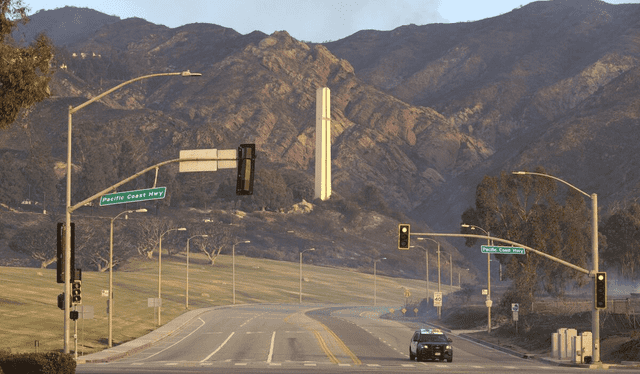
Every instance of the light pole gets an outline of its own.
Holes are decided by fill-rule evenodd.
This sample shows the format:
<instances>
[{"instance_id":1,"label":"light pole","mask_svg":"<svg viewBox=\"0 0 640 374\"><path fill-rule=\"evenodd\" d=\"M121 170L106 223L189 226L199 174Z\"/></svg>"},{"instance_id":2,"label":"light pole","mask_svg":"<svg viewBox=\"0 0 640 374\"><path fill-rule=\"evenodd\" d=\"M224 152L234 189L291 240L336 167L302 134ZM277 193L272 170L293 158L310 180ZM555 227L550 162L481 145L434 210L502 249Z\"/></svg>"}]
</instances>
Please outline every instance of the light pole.
<instances>
[{"instance_id":1,"label":"light pole","mask_svg":"<svg viewBox=\"0 0 640 374\"><path fill-rule=\"evenodd\" d=\"M377 266L376 266L378 261L379 262L386 259L385 257L378 259L374 259L374 302L374 306L376 306L377 302Z\"/></svg>"},{"instance_id":2,"label":"light pole","mask_svg":"<svg viewBox=\"0 0 640 374\"><path fill-rule=\"evenodd\" d=\"M428 250L423 247L420 245L414 245L416 246L411 246L411 248L418 247L416 248L421 248L425 253L426 277L425 275L426 281L425 292L427 303L429 299L429 294L428 287L429 289L428 270ZM423 238L418 238L416 239L420 240Z\"/></svg>"},{"instance_id":3,"label":"light pole","mask_svg":"<svg viewBox=\"0 0 640 374\"><path fill-rule=\"evenodd\" d=\"M428 262L428 253L426 249L425 250L426 262L427 272L426 270L427 286L427 301L429 300L429 296L428 292L429 282ZM431 238L423 237L418 237L417 240L421 240L422 241L426 239L431 241L437 244L437 251L439 254L440 250L440 243L436 240ZM440 293L440 288L439 291Z\"/></svg>"},{"instance_id":4,"label":"light pole","mask_svg":"<svg viewBox=\"0 0 640 374\"><path fill-rule=\"evenodd\" d=\"M124 211L120 213L111 219L110 226L110 244L109 267L109 285L108 324L108 348L112 348L112 317L114 309L113 308L113 232L114 222L120 215L124 214L136 212L141 213L147 212L146 208L135 210L130 210ZM128 217L125 214L125 219Z\"/></svg>"},{"instance_id":5,"label":"light pole","mask_svg":"<svg viewBox=\"0 0 640 374\"><path fill-rule=\"evenodd\" d=\"M595 275L599 270L598 237L598 213L597 194L595 193L590 195L569 183L559 178L546 174L533 172L517 171L513 175L535 175L550 178L566 185L586 196L591 198L592 202L592 272L588 275L593 278L593 286L594 290L596 282ZM593 353L592 358L593 363L601 365L600 356L600 342L599 311L595 305L595 299L592 308L592 349Z\"/></svg>"},{"instance_id":6,"label":"light pole","mask_svg":"<svg viewBox=\"0 0 640 374\"><path fill-rule=\"evenodd\" d=\"M486 304L488 311L488 323L487 330L489 334L491 331L491 309L492 303L491 298L490 267L490 253L487 253L487 267L488 271L487 280L487 293ZM477 226L473 225L466 224L462 223L460 227L469 228L473 230L477 229L483 231L489 238L491 234L487 231ZM487 239L487 245L490 247L491 243L490 239Z\"/></svg>"},{"instance_id":7,"label":"light pole","mask_svg":"<svg viewBox=\"0 0 640 374\"><path fill-rule=\"evenodd\" d=\"M71 243L71 214L73 210L71 207L71 189L72 135L72 114L118 89L126 85L143 79L160 76L181 76L185 77L192 76L201 76L201 73L192 73L188 70L183 72L161 73L147 75L132 79L118 85L98 95L76 107L69 106L68 111L68 132L67 143L66 198L65 221L65 237L64 260L64 295L70 295L70 288L71 254L70 249ZM69 353L70 306L69 303L65 303L64 313L63 322L64 320L63 349L64 353Z\"/></svg>"},{"instance_id":8,"label":"light pole","mask_svg":"<svg viewBox=\"0 0 640 374\"><path fill-rule=\"evenodd\" d=\"M310 248L306 250L300 252L300 257L299 276L299 302L301 305L302 301L302 256L304 252L311 251L315 251L315 248Z\"/></svg>"},{"instance_id":9,"label":"light pole","mask_svg":"<svg viewBox=\"0 0 640 374\"><path fill-rule=\"evenodd\" d=\"M235 280L235 246L236 244L245 243L250 243L249 239L248 241L243 241L237 242L232 245L232 286L233 300L233 304L236 304Z\"/></svg>"},{"instance_id":10,"label":"light pole","mask_svg":"<svg viewBox=\"0 0 640 374\"><path fill-rule=\"evenodd\" d=\"M185 303L185 309L188 309L189 291L189 255L190 251L189 250L189 242L192 238L196 237L200 237L207 238L208 236L207 234L203 234L201 235L195 235L189 238L188 238L187 242L186 251L187 252L186 257L186 282Z\"/></svg>"},{"instance_id":11,"label":"light pole","mask_svg":"<svg viewBox=\"0 0 640 374\"><path fill-rule=\"evenodd\" d=\"M170 229L161 234L159 239L158 264L158 297L160 304L161 302L161 264L162 242L162 237L167 233L173 231L186 231L186 228L173 228L175 229ZM158 307L158 326L162 325L161 324L161 303Z\"/></svg>"}]
</instances>

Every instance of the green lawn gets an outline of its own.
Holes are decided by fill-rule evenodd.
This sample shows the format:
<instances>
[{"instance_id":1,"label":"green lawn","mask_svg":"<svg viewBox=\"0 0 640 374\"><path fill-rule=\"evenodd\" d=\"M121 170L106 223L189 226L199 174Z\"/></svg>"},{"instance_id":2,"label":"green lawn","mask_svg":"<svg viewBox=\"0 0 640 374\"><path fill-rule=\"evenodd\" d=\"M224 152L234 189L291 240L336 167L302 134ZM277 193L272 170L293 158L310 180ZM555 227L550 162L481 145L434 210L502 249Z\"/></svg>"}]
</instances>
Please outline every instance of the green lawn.
<instances>
[{"instance_id":1,"label":"green lawn","mask_svg":"<svg viewBox=\"0 0 640 374\"><path fill-rule=\"evenodd\" d=\"M35 340L39 341L39 351L60 351L63 347L63 312L57 306L57 295L62 292L63 285L56 283L56 269L0 267L0 313L3 322L0 326L0 348L11 348L12 352L35 352ZM154 309L147 306L147 299L157 297L158 266L156 257L153 261L139 259L114 272L114 296L113 339L115 345L137 338L156 328ZM299 303L299 263L284 262L236 256L236 303ZM364 274L344 269L303 265L303 303L324 303L373 305L374 278L372 274ZM189 284L189 309L232 304L232 258L228 255L219 256L215 266L210 266L203 255L191 254L190 259ZM79 352L89 353L106 349L108 330L106 307L108 298L101 295L102 290L108 290L108 273L82 271L83 306L94 306L94 320L78 320ZM186 261L184 255L170 257L163 255L162 267L163 325L185 311ZM404 304L405 286L416 299L424 297L425 281L377 276L377 301L379 305L387 304L397 306ZM73 322L71 336L73 350ZM443 291L448 292L448 286Z\"/></svg>"}]
</instances>

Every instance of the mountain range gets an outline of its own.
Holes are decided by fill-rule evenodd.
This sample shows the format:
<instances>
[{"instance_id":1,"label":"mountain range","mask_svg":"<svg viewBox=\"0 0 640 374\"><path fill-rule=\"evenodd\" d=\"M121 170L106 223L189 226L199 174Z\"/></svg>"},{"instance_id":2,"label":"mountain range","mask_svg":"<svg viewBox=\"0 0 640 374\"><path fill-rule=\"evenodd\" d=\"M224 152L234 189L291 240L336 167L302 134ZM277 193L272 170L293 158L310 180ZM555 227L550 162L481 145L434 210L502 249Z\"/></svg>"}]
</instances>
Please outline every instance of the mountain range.
<instances>
[{"instance_id":1,"label":"mountain range","mask_svg":"<svg viewBox=\"0 0 640 374\"><path fill-rule=\"evenodd\" d=\"M8 131L0 132L0 153L26 154L39 139L49 142L48 154L56 162L65 162L67 107L76 105L128 79L152 73L189 70L203 75L196 78L155 78L128 85L74 115L75 166L81 169L88 158L117 159L126 143L133 150L129 167L136 171L161 160L176 158L180 149L234 148L241 143L256 143L260 162L276 170L294 170L311 182L315 171L315 89L326 86L331 89L333 189L342 196L351 196L368 184L382 191L387 204L438 231L457 232L462 211L474 204L475 188L484 175L542 166L550 173L590 193L598 193L601 209L636 197L640 188L638 145L640 119L640 4L614 5L595 0L556 0L534 2L502 15L480 21L449 24L407 25L390 31L363 30L341 40L320 44L299 42L283 30L270 35L257 31L244 35L226 27L210 24L190 24L172 29L136 18L123 20L88 9L71 7L37 12L13 37L26 41L45 30L58 48L51 98L33 108ZM105 183L116 183L120 170L115 161L106 164ZM104 147L111 156L88 152L97 147ZM217 186L223 177L213 177Z\"/></svg>"}]
</instances>

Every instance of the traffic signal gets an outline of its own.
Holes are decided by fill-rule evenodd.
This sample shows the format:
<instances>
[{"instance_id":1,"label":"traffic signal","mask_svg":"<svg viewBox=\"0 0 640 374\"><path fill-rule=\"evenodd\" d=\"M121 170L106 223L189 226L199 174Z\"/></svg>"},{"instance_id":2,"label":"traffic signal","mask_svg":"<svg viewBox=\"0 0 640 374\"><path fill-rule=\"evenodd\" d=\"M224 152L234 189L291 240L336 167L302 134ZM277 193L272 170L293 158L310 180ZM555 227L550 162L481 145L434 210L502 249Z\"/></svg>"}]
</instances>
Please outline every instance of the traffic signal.
<instances>
[{"instance_id":1,"label":"traffic signal","mask_svg":"<svg viewBox=\"0 0 640 374\"><path fill-rule=\"evenodd\" d=\"M60 293L62 294L59 294L57 300L58 308L62 310L64 310L64 293Z\"/></svg>"},{"instance_id":2,"label":"traffic signal","mask_svg":"<svg viewBox=\"0 0 640 374\"><path fill-rule=\"evenodd\" d=\"M81 281L79 280L75 280L72 285L72 305L77 305L82 303L81 286Z\"/></svg>"},{"instance_id":3,"label":"traffic signal","mask_svg":"<svg viewBox=\"0 0 640 374\"><path fill-rule=\"evenodd\" d=\"M65 223L59 222L57 225L57 283L64 283L64 272L65 268L64 263L65 234ZM75 250L75 225L72 221L70 224L71 228L70 262L71 264L70 269L72 269L70 279L72 283L74 280L74 274L73 270L75 267L75 258L74 254Z\"/></svg>"},{"instance_id":4,"label":"traffic signal","mask_svg":"<svg viewBox=\"0 0 640 374\"><path fill-rule=\"evenodd\" d=\"M606 307L607 288L606 283L606 272L597 272L595 280L595 309L605 309Z\"/></svg>"},{"instance_id":5,"label":"traffic signal","mask_svg":"<svg viewBox=\"0 0 640 374\"><path fill-rule=\"evenodd\" d=\"M252 195L253 193L255 158L255 144L241 144L238 148L237 161L238 159L237 168L237 178L236 195Z\"/></svg>"},{"instance_id":6,"label":"traffic signal","mask_svg":"<svg viewBox=\"0 0 640 374\"><path fill-rule=\"evenodd\" d=\"M399 227L398 248L398 249L403 250L408 250L410 247L410 225L408 224L400 224Z\"/></svg>"}]
</instances>

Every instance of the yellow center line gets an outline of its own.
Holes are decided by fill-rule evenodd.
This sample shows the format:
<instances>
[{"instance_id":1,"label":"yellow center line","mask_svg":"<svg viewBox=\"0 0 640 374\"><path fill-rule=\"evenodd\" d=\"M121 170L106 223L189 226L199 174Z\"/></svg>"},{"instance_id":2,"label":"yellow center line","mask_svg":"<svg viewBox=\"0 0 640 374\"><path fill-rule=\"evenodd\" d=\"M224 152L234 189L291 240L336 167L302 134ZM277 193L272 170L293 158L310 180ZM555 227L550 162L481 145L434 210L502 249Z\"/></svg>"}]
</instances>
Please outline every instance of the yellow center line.
<instances>
[{"instance_id":1,"label":"yellow center line","mask_svg":"<svg viewBox=\"0 0 640 374\"><path fill-rule=\"evenodd\" d=\"M313 323L318 324L334 339L336 343L345 354L351 358L355 365L360 365L363 363L361 361L347 346L336 334L325 325L320 322L316 320L313 320ZM340 363L340 362L331 351L319 332L308 324L297 323L302 327L307 330L313 332L321 348L325 353L332 363ZM283 319L288 323L293 323L288 320L295 314L292 314Z\"/></svg>"},{"instance_id":2,"label":"yellow center line","mask_svg":"<svg viewBox=\"0 0 640 374\"><path fill-rule=\"evenodd\" d=\"M355 365L361 365L362 363L361 361L347 346L335 333L322 323L318 322L329 334L333 336L336 341L345 354L346 354L351 358Z\"/></svg>"}]
</instances>

